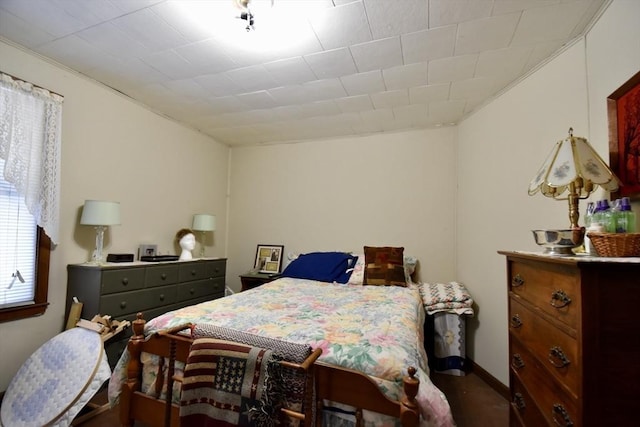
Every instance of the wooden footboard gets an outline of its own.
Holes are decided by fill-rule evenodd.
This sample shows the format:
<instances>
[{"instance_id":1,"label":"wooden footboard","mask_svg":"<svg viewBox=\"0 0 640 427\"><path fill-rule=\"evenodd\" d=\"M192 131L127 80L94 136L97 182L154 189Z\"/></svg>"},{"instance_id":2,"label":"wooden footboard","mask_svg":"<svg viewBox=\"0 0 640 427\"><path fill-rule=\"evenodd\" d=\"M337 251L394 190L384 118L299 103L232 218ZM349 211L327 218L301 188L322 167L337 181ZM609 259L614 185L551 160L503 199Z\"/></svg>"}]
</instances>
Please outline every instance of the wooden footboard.
<instances>
[{"instance_id":1,"label":"wooden footboard","mask_svg":"<svg viewBox=\"0 0 640 427\"><path fill-rule=\"evenodd\" d=\"M145 338L143 332L145 322L138 313L138 319L132 322L133 335L128 344L130 359L127 368L127 378L120 395L120 419L123 426L132 427L135 421L139 421L150 427L176 427L180 426L178 405L172 403L173 382L181 380L175 376L173 361L186 362L192 339L176 334L185 327L161 332ZM313 365L312 375L314 376L315 393L307 393L307 396L315 395L315 403L309 400L305 401L305 414L298 414L288 411L288 415L304 420L304 426L322 426L321 414L324 400L341 403L355 407L357 424L362 423L362 410L368 410L398 418L404 427L416 427L419 422L419 407L415 398L418 391L419 381L415 376L416 370L412 367L408 368L408 375L404 379L404 395L400 401L389 400L380 390L376 383L366 375L354 370L338 367L315 361L321 352L317 349L310 359L299 365L300 369L309 369L309 364ZM141 391L142 379L142 363L140 359L142 352L151 353L170 360L167 370L167 399L158 399ZM156 387L157 395L164 384L158 383ZM315 420L310 414L315 414Z\"/></svg>"}]
</instances>

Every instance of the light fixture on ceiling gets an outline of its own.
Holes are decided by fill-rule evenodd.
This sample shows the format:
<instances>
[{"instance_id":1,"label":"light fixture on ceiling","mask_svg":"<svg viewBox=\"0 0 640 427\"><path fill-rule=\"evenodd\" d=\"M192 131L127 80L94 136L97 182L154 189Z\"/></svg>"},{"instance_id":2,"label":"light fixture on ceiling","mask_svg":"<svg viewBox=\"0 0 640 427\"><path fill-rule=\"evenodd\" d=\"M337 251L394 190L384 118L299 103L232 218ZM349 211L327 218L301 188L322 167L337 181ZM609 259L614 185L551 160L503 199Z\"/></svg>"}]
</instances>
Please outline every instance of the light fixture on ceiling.
<instances>
[{"instance_id":1,"label":"light fixture on ceiling","mask_svg":"<svg viewBox=\"0 0 640 427\"><path fill-rule=\"evenodd\" d=\"M245 28L247 32L255 29L254 25L255 21L255 16L251 11L249 7L251 0L234 0L235 6L241 9L241 13L238 18L246 21L246 26ZM274 0L271 0L271 8L274 4Z\"/></svg>"}]
</instances>

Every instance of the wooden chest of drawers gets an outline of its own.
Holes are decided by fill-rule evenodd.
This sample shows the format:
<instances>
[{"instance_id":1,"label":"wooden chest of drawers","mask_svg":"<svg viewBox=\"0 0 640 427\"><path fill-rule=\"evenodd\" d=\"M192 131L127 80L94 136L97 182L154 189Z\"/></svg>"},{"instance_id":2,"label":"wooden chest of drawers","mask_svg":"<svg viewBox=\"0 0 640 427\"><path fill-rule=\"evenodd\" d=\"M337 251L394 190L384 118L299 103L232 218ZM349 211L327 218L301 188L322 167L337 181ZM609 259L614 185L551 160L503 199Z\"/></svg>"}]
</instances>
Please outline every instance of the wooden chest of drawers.
<instances>
[{"instance_id":1,"label":"wooden chest of drawers","mask_svg":"<svg viewBox=\"0 0 640 427\"><path fill-rule=\"evenodd\" d=\"M89 320L96 314L108 315L117 320L134 320L138 312L142 312L147 320L172 310L225 296L226 259L199 259L192 261L145 263L110 264L100 266L88 264L75 264L67 266L68 276L66 313L68 313L74 296L83 303L82 318ZM130 334L129 329L114 342L109 341L106 346L109 363L113 367L120 355Z\"/></svg>"},{"instance_id":2,"label":"wooden chest of drawers","mask_svg":"<svg viewBox=\"0 0 640 427\"><path fill-rule=\"evenodd\" d=\"M638 398L640 391L640 334L637 325L637 313L640 309L640 258L616 259L581 257L564 257L515 252L499 252L507 257L509 305L509 350L511 402L509 423L513 426L617 426L638 425Z\"/></svg>"}]
</instances>

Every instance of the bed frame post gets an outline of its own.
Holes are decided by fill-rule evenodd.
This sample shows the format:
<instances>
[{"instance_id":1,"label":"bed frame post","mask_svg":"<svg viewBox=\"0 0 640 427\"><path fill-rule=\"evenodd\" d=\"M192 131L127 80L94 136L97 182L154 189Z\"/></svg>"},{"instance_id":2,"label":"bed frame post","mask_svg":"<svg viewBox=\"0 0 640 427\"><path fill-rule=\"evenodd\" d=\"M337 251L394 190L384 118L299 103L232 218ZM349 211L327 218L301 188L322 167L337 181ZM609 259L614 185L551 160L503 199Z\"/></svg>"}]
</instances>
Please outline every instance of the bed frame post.
<instances>
[{"instance_id":1,"label":"bed frame post","mask_svg":"<svg viewBox=\"0 0 640 427\"><path fill-rule=\"evenodd\" d=\"M120 420L123 427L133 427L134 420L131 416L130 407L134 392L140 390L141 385L139 380L142 368L142 364L140 360L141 346L144 341L144 326L146 322L142 317L142 313L137 313L137 318L132 323L133 336L129 340L127 348L130 356L127 366L127 379L123 386L120 398Z\"/></svg>"},{"instance_id":2,"label":"bed frame post","mask_svg":"<svg viewBox=\"0 0 640 427\"><path fill-rule=\"evenodd\" d=\"M418 392L419 384L419 380L415 376L416 372L417 372L415 367L410 367L407 369L408 375L403 378L403 386L405 395L401 398L400 419L403 426L418 426L419 422L419 407L415 398Z\"/></svg>"}]
</instances>

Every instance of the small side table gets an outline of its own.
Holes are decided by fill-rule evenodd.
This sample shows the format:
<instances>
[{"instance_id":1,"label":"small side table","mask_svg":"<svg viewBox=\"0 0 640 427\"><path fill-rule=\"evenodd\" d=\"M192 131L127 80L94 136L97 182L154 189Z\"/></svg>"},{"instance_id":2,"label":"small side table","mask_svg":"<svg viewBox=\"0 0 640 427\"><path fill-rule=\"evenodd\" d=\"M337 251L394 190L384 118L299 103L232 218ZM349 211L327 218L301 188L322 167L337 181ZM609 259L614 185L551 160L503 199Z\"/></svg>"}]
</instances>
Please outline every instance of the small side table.
<instances>
[{"instance_id":1,"label":"small side table","mask_svg":"<svg viewBox=\"0 0 640 427\"><path fill-rule=\"evenodd\" d=\"M247 273L240 275L242 287L241 288L241 292L258 287L264 284L274 280L278 278L280 274L266 273L257 273L247 272Z\"/></svg>"}]
</instances>

